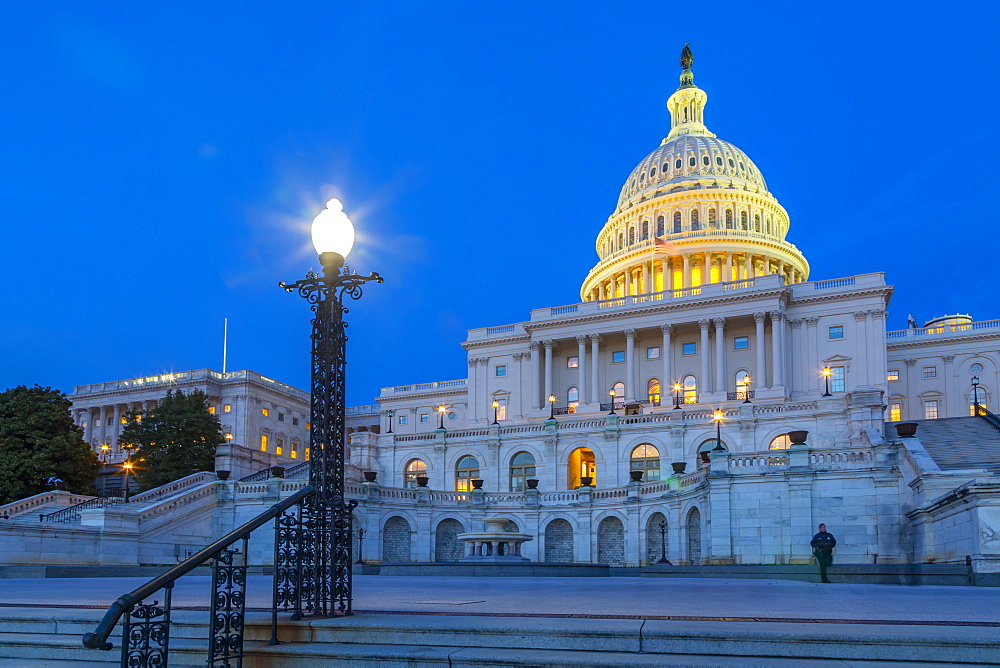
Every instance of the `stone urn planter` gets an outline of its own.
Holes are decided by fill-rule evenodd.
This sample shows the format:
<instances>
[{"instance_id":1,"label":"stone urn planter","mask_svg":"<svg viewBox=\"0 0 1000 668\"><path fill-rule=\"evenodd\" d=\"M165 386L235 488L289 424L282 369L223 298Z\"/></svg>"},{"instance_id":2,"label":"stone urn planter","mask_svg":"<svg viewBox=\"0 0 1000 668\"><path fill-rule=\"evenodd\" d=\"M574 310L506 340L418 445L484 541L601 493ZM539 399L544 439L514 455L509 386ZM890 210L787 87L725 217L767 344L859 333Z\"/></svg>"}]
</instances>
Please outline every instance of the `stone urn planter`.
<instances>
[{"instance_id":1,"label":"stone urn planter","mask_svg":"<svg viewBox=\"0 0 1000 668\"><path fill-rule=\"evenodd\" d=\"M227 470L216 470L216 474L218 479L223 481L229 479L231 475L231 471Z\"/></svg>"},{"instance_id":2,"label":"stone urn planter","mask_svg":"<svg viewBox=\"0 0 1000 668\"><path fill-rule=\"evenodd\" d=\"M686 467L686 462L672 462L671 465L672 469L675 474L684 474Z\"/></svg>"},{"instance_id":3,"label":"stone urn planter","mask_svg":"<svg viewBox=\"0 0 1000 668\"><path fill-rule=\"evenodd\" d=\"M700 461L704 463L710 463L709 455L709 451L706 450L699 453Z\"/></svg>"},{"instance_id":4,"label":"stone urn planter","mask_svg":"<svg viewBox=\"0 0 1000 668\"><path fill-rule=\"evenodd\" d=\"M918 424L910 422L912 423L900 423L895 425L895 427L897 434L900 438L907 438L914 437L917 430Z\"/></svg>"},{"instance_id":5,"label":"stone urn planter","mask_svg":"<svg viewBox=\"0 0 1000 668\"><path fill-rule=\"evenodd\" d=\"M59 480L53 483L55 490L62 491L67 491L67 484L63 481Z\"/></svg>"},{"instance_id":6,"label":"stone urn planter","mask_svg":"<svg viewBox=\"0 0 1000 668\"><path fill-rule=\"evenodd\" d=\"M539 480L535 479L527 479L526 481L528 490L529 489L537 489L539 482Z\"/></svg>"},{"instance_id":7,"label":"stone urn planter","mask_svg":"<svg viewBox=\"0 0 1000 668\"><path fill-rule=\"evenodd\" d=\"M482 489L484 484L484 480L480 479L473 479L471 480L472 488L475 489Z\"/></svg>"},{"instance_id":8,"label":"stone urn planter","mask_svg":"<svg viewBox=\"0 0 1000 668\"><path fill-rule=\"evenodd\" d=\"M589 476L584 476L580 478L580 486L584 487L588 487L593 485L593 477Z\"/></svg>"},{"instance_id":9,"label":"stone urn planter","mask_svg":"<svg viewBox=\"0 0 1000 668\"><path fill-rule=\"evenodd\" d=\"M807 437L809 432L805 430L797 430L788 432L789 441L792 446L799 445L805 445Z\"/></svg>"},{"instance_id":10,"label":"stone urn planter","mask_svg":"<svg viewBox=\"0 0 1000 668\"><path fill-rule=\"evenodd\" d=\"M371 483L375 483L377 479L378 472L374 471L366 471L362 473L366 482Z\"/></svg>"},{"instance_id":11,"label":"stone urn planter","mask_svg":"<svg viewBox=\"0 0 1000 668\"><path fill-rule=\"evenodd\" d=\"M269 468L271 477L279 478L283 478L285 474L285 467L281 466L273 466Z\"/></svg>"},{"instance_id":12,"label":"stone urn planter","mask_svg":"<svg viewBox=\"0 0 1000 668\"><path fill-rule=\"evenodd\" d=\"M640 470L634 470L629 472L630 476L631 482L642 482L643 474L644 472Z\"/></svg>"},{"instance_id":13,"label":"stone urn planter","mask_svg":"<svg viewBox=\"0 0 1000 668\"><path fill-rule=\"evenodd\" d=\"M418 487L427 487L429 480L429 478L425 476L416 476L416 482Z\"/></svg>"}]
</instances>

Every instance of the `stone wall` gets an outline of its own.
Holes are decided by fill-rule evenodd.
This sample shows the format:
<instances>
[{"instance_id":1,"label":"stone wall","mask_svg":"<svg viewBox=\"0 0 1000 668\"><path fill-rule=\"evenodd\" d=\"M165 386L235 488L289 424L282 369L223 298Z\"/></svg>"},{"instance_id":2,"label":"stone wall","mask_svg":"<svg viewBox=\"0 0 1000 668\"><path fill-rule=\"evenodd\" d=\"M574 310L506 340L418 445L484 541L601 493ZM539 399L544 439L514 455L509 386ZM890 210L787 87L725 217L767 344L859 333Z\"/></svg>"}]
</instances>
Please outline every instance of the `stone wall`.
<instances>
[{"instance_id":1,"label":"stone wall","mask_svg":"<svg viewBox=\"0 0 1000 668\"><path fill-rule=\"evenodd\" d=\"M571 524L563 519L557 518L548 523L545 528L544 537L544 561L548 563L570 563L574 562L573 547L573 530Z\"/></svg>"},{"instance_id":2,"label":"stone wall","mask_svg":"<svg viewBox=\"0 0 1000 668\"><path fill-rule=\"evenodd\" d=\"M395 516L386 520L382 533L382 561L388 563L406 563L411 561L411 536L409 523L401 517Z\"/></svg>"}]
</instances>

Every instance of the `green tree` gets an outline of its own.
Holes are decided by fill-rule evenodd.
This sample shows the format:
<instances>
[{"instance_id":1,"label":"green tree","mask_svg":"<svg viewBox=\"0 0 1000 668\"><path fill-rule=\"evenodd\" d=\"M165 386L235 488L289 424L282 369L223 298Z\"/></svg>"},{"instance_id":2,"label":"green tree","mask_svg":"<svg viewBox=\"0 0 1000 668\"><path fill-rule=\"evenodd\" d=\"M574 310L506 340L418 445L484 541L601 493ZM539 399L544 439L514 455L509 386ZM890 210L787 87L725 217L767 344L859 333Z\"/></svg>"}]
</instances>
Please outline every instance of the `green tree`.
<instances>
[{"instance_id":1,"label":"green tree","mask_svg":"<svg viewBox=\"0 0 1000 668\"><path fill-rule=\"evenodd\" d=\"M51 489L47 481L51 478L60 478L71 492L96 495L94 484L100 464L97 456L84 441L82 429L74 424L71 414L71 401L61 392L48 387L22 385L0 392L0 503L7 503Z\"/></svg>"},{"instance_id":2,"label":"green tree","mask_svg":"<svg viewBox=\"0 0 1000 668\"><path fill-rule=\"evenodd\" d=\"M139 414L132 414L127 424L120 433L119 442L137 449L131 457L142 491L171 482L197 471L213 471L216 447L225 441L218 416L209 413L206 394L198 389L186 394L179 390L171 390L157 407Z\"/></svg>"}]
</instances>

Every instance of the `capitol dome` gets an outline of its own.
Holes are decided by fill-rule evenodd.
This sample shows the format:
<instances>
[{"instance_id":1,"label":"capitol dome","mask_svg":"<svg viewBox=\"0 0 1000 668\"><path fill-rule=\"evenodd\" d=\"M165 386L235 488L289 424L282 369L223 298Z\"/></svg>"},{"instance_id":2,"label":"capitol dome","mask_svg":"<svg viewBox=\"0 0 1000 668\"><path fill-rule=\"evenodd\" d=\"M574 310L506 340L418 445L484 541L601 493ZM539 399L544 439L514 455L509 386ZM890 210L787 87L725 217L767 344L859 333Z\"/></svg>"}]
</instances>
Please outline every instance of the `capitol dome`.
<instances>
[{"instance_id":1,"label":"capitol dome","mask_svg":"<svg viewBox=\"0 0 1000 668\"><path fill-rule=\"evenodd\" d=\"M808 263L796 247L784 240L789 228L788 214L768 190L763 174L745 152L709 131L703 120L708 94L694 84L691 50L686 46L682 55L680 85L666 103L671 115L671 133L633 169L623 186L615 210L597 237L596 249L600 259L580 287L583 301L610 299L698 287L707 283L725 283L778 273L786 285L808 279Z\"/></svg>"}]
</instances>

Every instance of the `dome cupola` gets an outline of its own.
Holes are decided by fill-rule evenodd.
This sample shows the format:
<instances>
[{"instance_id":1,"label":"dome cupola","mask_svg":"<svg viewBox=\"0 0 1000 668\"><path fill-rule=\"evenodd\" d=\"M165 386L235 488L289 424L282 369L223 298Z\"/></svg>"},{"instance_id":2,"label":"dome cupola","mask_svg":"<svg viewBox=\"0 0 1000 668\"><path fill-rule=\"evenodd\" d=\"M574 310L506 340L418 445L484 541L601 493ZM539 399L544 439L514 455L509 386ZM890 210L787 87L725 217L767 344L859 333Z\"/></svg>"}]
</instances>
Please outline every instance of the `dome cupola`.
<instances>
[{"instance_id":1,"label":"dome cupola","mask_svg":"<svg viewBox=\"0 0 1000 668\"><path fill-rule=\"evenodd\" d=\"M784 240L789 226L788 215L768 189L761 171L740 148L715 136L704 123L708 94L694 84L692 52L687 44L682 51L680 85L665 104L671 115L671 130L661 144L644 158L630 174L621 191L616 208L597 237L598 264L590 271L580 291L584 301L694 287L708 282L725 282L769 274L782 274L786 283L806 281L809 265L796 247Z\"/></svg>"}]
</instances>

